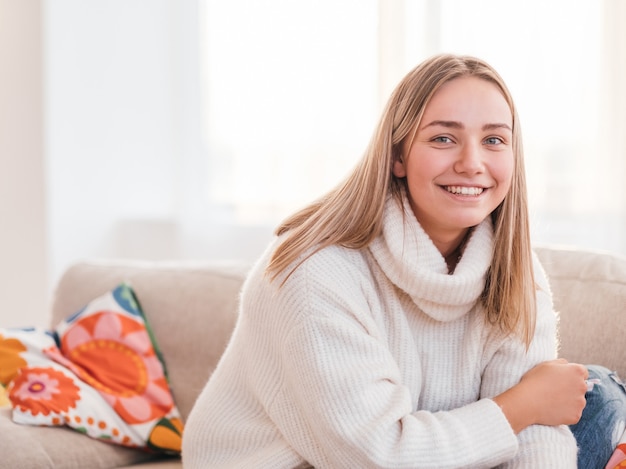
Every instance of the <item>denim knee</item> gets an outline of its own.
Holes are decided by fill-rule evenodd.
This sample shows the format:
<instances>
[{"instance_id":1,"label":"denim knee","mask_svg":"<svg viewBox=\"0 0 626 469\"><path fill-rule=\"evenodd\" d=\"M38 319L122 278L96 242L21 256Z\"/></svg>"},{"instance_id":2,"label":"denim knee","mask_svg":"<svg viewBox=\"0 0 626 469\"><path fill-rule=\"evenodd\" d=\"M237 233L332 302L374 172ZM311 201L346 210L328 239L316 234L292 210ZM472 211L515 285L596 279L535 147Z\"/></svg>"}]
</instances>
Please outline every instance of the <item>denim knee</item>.
<instances>
[{"instance_id":1,"label":"denim knee","mask_svg":"<svg viewBox=\"0 0 626 469\"><path fill-rule=\"evenodd\" d=\"M588 365L589 380L596 383L585 395L587 403L580 420L577 424L570 426L579 446L578 468L604 468L615 448L626 427L626 387L617 374L604 367L596 365Z\"/></svg>"}]
</instances>

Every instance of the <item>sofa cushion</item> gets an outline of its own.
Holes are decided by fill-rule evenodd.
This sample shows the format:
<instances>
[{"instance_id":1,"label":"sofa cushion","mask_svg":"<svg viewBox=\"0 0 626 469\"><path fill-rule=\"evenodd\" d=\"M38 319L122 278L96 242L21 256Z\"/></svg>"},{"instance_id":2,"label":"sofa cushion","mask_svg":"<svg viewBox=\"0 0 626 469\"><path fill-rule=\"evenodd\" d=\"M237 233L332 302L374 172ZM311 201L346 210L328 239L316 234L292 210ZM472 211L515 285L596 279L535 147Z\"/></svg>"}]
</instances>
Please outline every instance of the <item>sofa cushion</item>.
<instances>
[{"instance_id":1,"label":"sofa cushion","mask_svg":"<svg viewBox=\"0 0 626 469\"><path fill-rule=\"evenodd\" d=\"M602 365L618 372L622 377L626 376L626 259L616 255L572 249L541 246L535 249L549 278L554 297L554 306L560 317L559 333L560 337L560 356L573 362Z\"/></svg>"},{"instance_id":2,"label":"sofa cushion","mask_svg":"<svg viewBox=\"0 0 626 469\"><path fill-rule=\"evenodd\" d=\"M0 466L8 468L67 469L102 469L135 464L146 461L154 460L157 456L141 451L107 443L87 437L71 429L62 427L41 427L17 424L11 421L11 408L0 408Z\"/></svg>"}]
</instances>

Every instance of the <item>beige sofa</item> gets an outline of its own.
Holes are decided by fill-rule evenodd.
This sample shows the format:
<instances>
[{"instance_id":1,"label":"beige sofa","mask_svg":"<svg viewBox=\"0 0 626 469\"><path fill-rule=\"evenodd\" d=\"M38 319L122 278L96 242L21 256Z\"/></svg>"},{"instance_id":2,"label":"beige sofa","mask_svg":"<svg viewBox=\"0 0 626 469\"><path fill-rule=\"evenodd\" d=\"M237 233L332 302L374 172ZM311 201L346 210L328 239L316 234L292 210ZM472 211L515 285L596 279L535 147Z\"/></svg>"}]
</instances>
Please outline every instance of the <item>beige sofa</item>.
<instances>
[{"instance_id":1,"label":"beige sofa","mask_svg":"<svg viewBox=\"0 0 626 469\"><path fill-rule=\"evenodd\" d=\"M174 397L184 419L188 416L196 397L213 370L235 323L238 294L248 266L242 263L154 263L120 261L116 262L86 262L71 266L62 277L56 289L52 306L52 325L57 323L92 299L109 290L122 281L130 282L148 318L167 365ZM543 247L536 250L551 280L556 309L561 313L561 356L572 361L603 364L626 377L626 259L606 254ZM138 466L144 468L181 468L180 459L154 460L154 456L135 450L122 448L97 441L69 429L24 426L12 423L8 408L0 412L0 468L23 469L38 468L94 468Z\"/></svg>"}]
</instances>

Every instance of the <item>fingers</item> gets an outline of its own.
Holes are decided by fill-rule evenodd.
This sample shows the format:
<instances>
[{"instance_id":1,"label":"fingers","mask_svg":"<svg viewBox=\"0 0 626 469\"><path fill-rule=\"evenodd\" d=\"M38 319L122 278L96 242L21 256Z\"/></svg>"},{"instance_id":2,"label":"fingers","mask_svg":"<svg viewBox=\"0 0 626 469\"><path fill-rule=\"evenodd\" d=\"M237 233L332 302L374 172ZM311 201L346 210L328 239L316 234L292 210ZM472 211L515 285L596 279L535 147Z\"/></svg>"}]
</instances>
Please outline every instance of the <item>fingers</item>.
<instances>
[{"instance_id":1,"label":"fingers","mask_svg":"<svg viewBox=\"0 0 626 469\"><path fill-rule=\"evenodd\" d=\"M580 374L583 379L583 380L587 380L589 376L589 372L586 366L581 364L573 363L569 365L576 368Z\"/></svg>"},{"instance_id":2,"label":"fingers","mask_svg":"<svg viewBox=\"0 0 626 469\"><path fill-rule=\"evenodd\" d=\"M580 376L580 385L576 385L576 389L580 394L584 400L585 393L589 391L589 385L588 381L589 375L589 371L587 367L580 364L573 363L569 365L576 369L576 373Z\"/></svg>"},{"instance_id":3,"label":"fingers","mask_svg":"<svg viewBox=\"0 0 626 469\"><path fill-rule=\"evenodd\" d=\"M570 363L567 359L563 358L558 358L552 361L558 363L563 364L567 364L578 369L583 377L584 380L587 380L589 376L589 372L586 366L578 363Z\"/></svg>"},{"instance_id":4,"label":"fingers","mask_svg":"<svg viewBox=\"0 0 626 469\"><path fill-rule=\"evenodd\" d=\"M585 380L589 379L589 371L587 367L583 365L579 365L583 368L583 375Z\"/></svg>"}]
</instances>

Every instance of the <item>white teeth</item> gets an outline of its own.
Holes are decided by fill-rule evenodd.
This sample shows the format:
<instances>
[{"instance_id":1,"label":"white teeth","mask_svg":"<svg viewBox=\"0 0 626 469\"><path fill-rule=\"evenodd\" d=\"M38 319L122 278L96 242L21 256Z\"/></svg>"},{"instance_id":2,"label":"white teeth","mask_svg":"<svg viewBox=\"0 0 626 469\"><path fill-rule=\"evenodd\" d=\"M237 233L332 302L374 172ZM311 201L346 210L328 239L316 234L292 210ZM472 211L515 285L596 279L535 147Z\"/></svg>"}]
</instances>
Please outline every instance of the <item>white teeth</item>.
<instances>
[{"instance_id":1,"label":"white teeth","mask_svg":"<svg viewBox=\"0 0 626 469\"><path fill-rule=\"evenodd\" d=\"M479 187L452 186L446 186L446 190L454 194L469 195L476 196L482 193L484 189Z\"/></svg>"}]
</instances>

